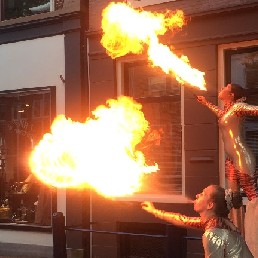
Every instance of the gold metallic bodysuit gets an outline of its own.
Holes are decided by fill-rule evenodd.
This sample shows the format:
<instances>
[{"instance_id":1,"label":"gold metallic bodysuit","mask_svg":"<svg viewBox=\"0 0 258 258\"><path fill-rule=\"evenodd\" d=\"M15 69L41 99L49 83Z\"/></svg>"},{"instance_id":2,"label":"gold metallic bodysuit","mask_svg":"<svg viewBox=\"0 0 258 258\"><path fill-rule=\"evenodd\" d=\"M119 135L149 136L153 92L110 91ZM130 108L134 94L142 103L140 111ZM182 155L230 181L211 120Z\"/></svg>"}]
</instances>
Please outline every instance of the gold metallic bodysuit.
<instances>
[{"instance_id":1,"label":"gold metallic bodysuit","mask_svg":"<svg viewBox=\"0 0 258 258\"><path fill-rule=\"evenodd\" d=\"M249 149L242 135L242 131L243 119L244 116L258 116L258 106L254 106L241 102L232 103L228 106L225 106L223 110L207 101L204 104L216 114L218 118L218 122L222 136L226 153L234 165L236 176L231 172L234 170L226 171L226 174L229 179L239 179L239 183L244 190L249 200L251 200L258 196L256 188L255 171L256 162L253 153Z\"/></svg>"}]
</instances>

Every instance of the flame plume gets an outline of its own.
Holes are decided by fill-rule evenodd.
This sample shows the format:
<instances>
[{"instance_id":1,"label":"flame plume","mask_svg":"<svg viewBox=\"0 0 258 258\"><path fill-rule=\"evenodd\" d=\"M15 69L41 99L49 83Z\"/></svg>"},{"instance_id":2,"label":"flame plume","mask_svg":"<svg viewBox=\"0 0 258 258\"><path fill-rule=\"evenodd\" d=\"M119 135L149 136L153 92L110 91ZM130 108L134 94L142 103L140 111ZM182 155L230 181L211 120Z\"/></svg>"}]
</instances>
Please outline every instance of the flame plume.
<instances>
[{"instance_id":1,"label":"flame plume","mask_svg":"<svg viewBox=\"0 0 258 258\"><path fill-rule=\"evenodd\" d=\"M145 158L143 153L135 148L139 144L149 128L149 124L141 110L141 105L128 97L121 97L116 100L112 99L108 100L106 105L99 106L93 113L95 118L89 118L83 123L75 122L70 119L66 119L63 115L58 116L54 121L51 127L51 133L46 134L34 149L30 157L30 167L32 171L38 179L49 185L61 188L80 188L91 187L99 193L107 197L122 196L131 194L140 189L142 176L147 173L155 172L159 169L157 165L149 166L145 163Z\"/></svg>"},{"instance_id":2,"label":"flame plume","mask_svg":"<svg viewBox=\"0 0 258 258\"><path fill-rule=\"evenodd\" d=\"M164 45L159 42L158 36L163 35L169 30L174 32L186 24L183 11L179 10L172 12L167 11L165 14L159 13L154 13L141 10L135 10L125 3L116 3L112 2L102 11L102 25L103 35L101 41L102 44L111 58L115 58L123 56L130 53L137 54L143 53L145 45L147 47L149 59L152 65L159 67L166 73L172 75L182 84L186 83L196 87L202 90L206 90L204 77L204 73L190 66L187 57L183 56L180 58L176 56L168 46Z\"/></svg>"}]
</instances>

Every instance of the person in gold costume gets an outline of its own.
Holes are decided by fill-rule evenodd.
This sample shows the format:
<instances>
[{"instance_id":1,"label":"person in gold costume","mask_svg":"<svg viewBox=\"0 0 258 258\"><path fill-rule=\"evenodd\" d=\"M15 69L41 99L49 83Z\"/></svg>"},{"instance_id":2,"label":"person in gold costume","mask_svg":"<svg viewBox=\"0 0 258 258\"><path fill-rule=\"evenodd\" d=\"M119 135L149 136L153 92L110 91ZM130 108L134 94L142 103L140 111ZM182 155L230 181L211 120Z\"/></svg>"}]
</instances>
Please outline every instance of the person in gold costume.
<instances>
[{"instance_id":1,"label":"person in gold costume","mask_svg":"<svg viewBox=\"0 0 258 258\"><path fill-rule=\"evenodd\" d=\"M254 216L258 216L258 196L257 185L256 164L254 156L252 152L248 147L242 134L243 119L247 116L258 116L258 106L248 105L244 101L247 91L237 84L229 84L221 90L218 97L224 104L224 108L222 109L206 100L204 96L198 96L197 98L199 102L206 106L218 116L218 122L224 145L225 152L228 157L226 161L226 176L229 183L229 187L235 191L241 187L242 187L249 201L247 204L245 216L245 238L247 243L255 258L258 258L258 220L253 220Z\"/></svg>"},{"instance_id":2,"label":"person in gold costume","mask_svg":"<svg viewBox=\"0 0 258 258\"><path fill-rule=\"evenodd\" d=\"M228 218L229 211L233 206L239 208L242 204L242 199L238 192L232 192L231 190L227 190L217 185L209 185L207 188L203 189L202 193L196 195L196 199L194 202L194 210L201 215L198 217L188 217L179 213L169 212L162 210L156 209L152 203L146 201L142 203L142 209L152 214L158 218L166 221L177 226L204 230L204 233L202 237L202 241L205 255L205 258L253 258L253 257L244 239L241 235L238 229Z\"/></svg>"}]
</instances>

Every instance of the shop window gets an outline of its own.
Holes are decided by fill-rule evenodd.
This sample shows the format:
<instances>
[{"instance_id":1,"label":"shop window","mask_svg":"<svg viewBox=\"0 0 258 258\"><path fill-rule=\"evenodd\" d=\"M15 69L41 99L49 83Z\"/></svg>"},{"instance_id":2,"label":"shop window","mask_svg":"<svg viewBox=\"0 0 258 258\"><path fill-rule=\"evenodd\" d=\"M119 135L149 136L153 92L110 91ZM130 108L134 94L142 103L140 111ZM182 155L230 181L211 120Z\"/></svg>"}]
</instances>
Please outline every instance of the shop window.
<instances>
[{"instance_id":1,"label":"shop window","mask_svg":"<svg viewBox=\"0 0 258 258\"><path fill-rule=\"evenodd\" d=\"M60 9L64 6L63 5L64 0L29 0L25 1L17 0L0 0L1 4L1 20L6 20L13 19L21 17L33 15L35 14L48 12Z\"/></svg>"},{"instance_id":2,"label":"shop window","mask_svg":"<svg viewBox=\"0 0 258 258\"><path fill-rule=\"evenodd\" d=\"M142 110L147 120L149 121L151 130L159 132L160 136L160 140L147 147L143 147L147 162L151 165L156 162L159 166L159 172L146 175L141 193L148 194L179 195L183 195L182 159L182 137L181 114L181 88L173 78L157 68L153 68L145 62L136 62L124 63L124 94L131 96L138 102L142 104Z\"/></svg>"},{"instance_id":3,"label":"shop window","mask_svg":"<svg viewBox=\"0 0 258 258\"><path fill-rule=\"evenodd\" d=\"M28 164L29 156L34 147L46 132L49 132L51 121L55 114L54 88L51 88L24 90L9 92L0 92L0 182L1 186L0 197L1 205L0 218L0 222L30 223L35 223L41 225L50 225L52 212L55 208L51 206L55 197L55 190L51 189L39 182L31 172Z\"/></svg>"}]
</instances>

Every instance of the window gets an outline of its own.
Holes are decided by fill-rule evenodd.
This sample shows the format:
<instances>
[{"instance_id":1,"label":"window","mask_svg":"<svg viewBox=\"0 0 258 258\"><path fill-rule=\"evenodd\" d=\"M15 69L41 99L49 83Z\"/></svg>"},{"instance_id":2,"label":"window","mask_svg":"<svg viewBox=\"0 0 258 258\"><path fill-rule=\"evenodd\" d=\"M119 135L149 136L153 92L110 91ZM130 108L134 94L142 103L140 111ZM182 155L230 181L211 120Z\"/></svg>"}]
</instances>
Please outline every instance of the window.
<instances>
[{"instance_id":1,"label":"window","mask_svg":"<svg viewBox=\"0 0 258 258\"><path fill-rule=\"evenodd\" d=\"M167 75L159 69L151 67L144 61L136 61L132 62L124 63L124 78L123 85L124 94L131 96L138 102L142 104L142 110L147 120L149 121L151 129L161 132L161 138L159 144L150 146L152 148L147 148L143 151L147 159L148 166L155 162L159 165L159 171L146 176L144 183L144 188L141 193L148 194L183 195L182 164L182 138L181 115L181 88L176 81L172 77Z\"/></svg>"},{"instance_id":2,"label":"window","mask_svg":"<svg viewBox=\"0 0 258 258\"><path fill-rule=\"evenodd\" d=\"M29 169L28 162L29 155L35 145L50 128L51 120L55 113L54 100L54 88L43 88L45 89L21 90L4 92L0 92L0 149L1 171L0 181L1 185L0 199L2 207L6 208L6 212L4 217L0 213L0 221L4 222L29 223L36 223L42 225L50 225L52 211L51 208L52 188L51 190L38 181L32 174Z\"/></svg>"},{"instance_id":3,"label":"window","mask_svg":"<svg viewBox=\"0 0 258 258\"><path fill-rule=\"evenodd\" d=\"M62 8L64 0L30 0L26 1L16 0L0 0L1 4L1 20L5 20L14 19L20 17L28 16L40 13L48 12L56 10Z\"/></svg>"}]
</instances>

